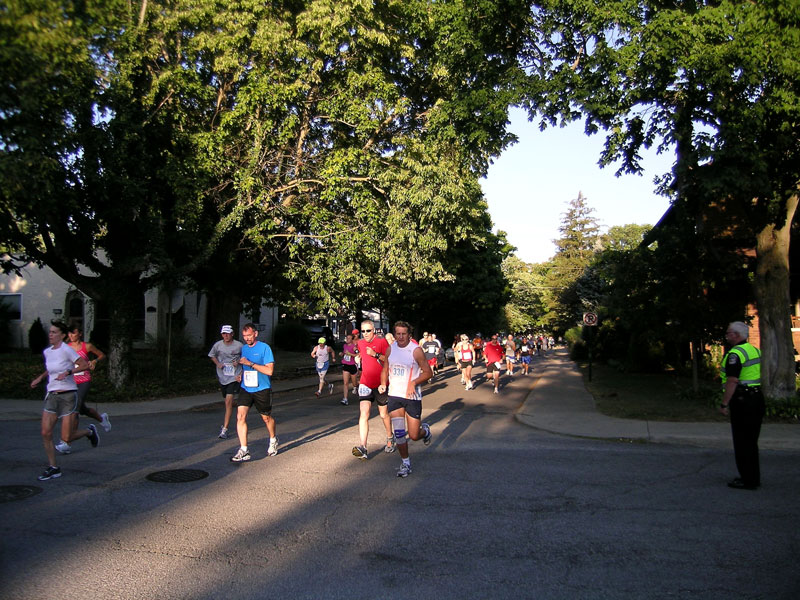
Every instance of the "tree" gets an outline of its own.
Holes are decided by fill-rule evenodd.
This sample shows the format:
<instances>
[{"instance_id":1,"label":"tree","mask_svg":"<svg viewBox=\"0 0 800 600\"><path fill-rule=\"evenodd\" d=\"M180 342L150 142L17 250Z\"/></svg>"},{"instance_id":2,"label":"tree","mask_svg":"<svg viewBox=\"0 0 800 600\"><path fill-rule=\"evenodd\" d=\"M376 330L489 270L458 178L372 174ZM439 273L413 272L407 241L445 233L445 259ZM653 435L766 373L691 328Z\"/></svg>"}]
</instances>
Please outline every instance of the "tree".
<instances>
[{"instance_id":1,"label":"tree","mask_svg":"<svg viewBox=\"0 0 800 600\"><path fill-rule=\"evenodd\" d=\"M527 3L328 0L285 2L194 0L89 3L58 0L15 1L0 14L2 88L0 92L0 165L2 238L13 252L2 265L9 271L29 260L48 267L111 310L110 372L117 386L125 385L134 305L144 291L165 282L214 289L211 267L233 263L242 303L267 295L288 300L297 295L324 309L357 303L375 285L395 288L403 282L447 280L446 255L456 245L474 243L470 227L487 211L477 184L490 159L514 138L506 132L507 110L522 72L517 60L524 38Z\"/></svg>"},{"instance_id":2,"label":"tree","mask_svg":"<svg viewBox=\"0 0 800 600\"><path fill-rule=\"evenodd\" d=\"M551 262L547 277L547 284L553 291L553 302L548 309L556 315L555 325L558 331L565 331L579 322L584 311L595 308L596 296L588 279L580 280L598 249L599 233L599 226L596 219L592 216L594 209L588 206L586 197L580 191L577 197L569 202L567 210L562 216L562 222L559 228L561 238L554 240L557 250Z\"/></svg>"},{"instance_id":3,"label":"tree","mask_svg":"<svg viewBox=\"0 0 800 600\"><path fill-rule=\"evenodd\" d=\"M706 205L721 203L744 210L757 256L754 285L760 319L763 379L768 396L779 397L794 395L794 365L790 330L788 242L800 184L800 79L797 74L800 63L800 5L781 1L657 2L646 0L624 3L603 0L577 4L563 0L541 2L531 33L531 77L527 106L532 114L541 114L547 124L584 117L588 134L607 131L606 146L600 162L605 165L621 160L620 172L639 172L639 149L658 144L662 150L674 145L678 153L674 170L662 184L673 191L675 203L685 205L690 214L698 217Z\"/></svg>"}]
</instances>

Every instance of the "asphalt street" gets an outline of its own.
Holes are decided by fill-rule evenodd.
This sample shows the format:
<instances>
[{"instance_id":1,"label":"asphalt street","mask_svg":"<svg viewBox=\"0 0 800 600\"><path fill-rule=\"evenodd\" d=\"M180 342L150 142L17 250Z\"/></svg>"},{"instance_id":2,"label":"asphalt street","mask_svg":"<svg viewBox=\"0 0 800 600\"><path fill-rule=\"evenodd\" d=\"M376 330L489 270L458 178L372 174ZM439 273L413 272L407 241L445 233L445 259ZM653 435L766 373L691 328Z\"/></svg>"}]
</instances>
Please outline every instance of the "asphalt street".
<instances>
[{"instance_id":1,"label":"asphalt street","mask_svg":"<svg viewBox=\"0 0 800 600\"><path fill-rule=\"evenodd\" d=\"M71 455L60 457L63 478L38 483L44 460L37 421L0 421L0 486L31 485L43 490L27 498L0 503L1 524L0 585L2 598L27 599L244 599L519 598L745 598L796 599L800 593L796 567L800 545L798 451L762 450L763 487L755 492L731 490L724 484L735 473L730 449L585 439L551 434L524 425L515 418L535 380L518 377L506 384L498 397L486 383L467 393L452 369L425 388L423 419L432 424L433 444L411 443L413 474L405 479L395 478L400 456L382 453L383 427L377 418L371 419L370 458L360 462L350 453L357 440L357 405L340 406L338 392L316 399L311 388L275 394L280 454L267 458L265 427L254 413L249 417L252 461L237 465L228 461L238 445L235 439L217 440L222 405L214 404L191 411L116 417L97 449L78 439ZM156 483L145 478L150 473L176 469L201 469L209 476L187 483Z\"/></svg>"}]
</instances>

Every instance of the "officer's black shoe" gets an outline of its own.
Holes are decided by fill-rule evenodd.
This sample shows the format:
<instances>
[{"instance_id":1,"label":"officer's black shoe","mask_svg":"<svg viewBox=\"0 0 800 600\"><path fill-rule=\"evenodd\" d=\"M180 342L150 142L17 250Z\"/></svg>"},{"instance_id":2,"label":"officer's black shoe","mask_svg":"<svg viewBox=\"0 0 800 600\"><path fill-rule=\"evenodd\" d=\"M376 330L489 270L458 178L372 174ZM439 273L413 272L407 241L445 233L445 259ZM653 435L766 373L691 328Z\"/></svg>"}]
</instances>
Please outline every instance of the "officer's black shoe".
<instances>
[{"instance_id":1,"label":"officer's black shoe","mask_svg":"<svg viewBox=\"0 0 800 600\"><path fill-rule=\"evenodd\" d=\"M760 486L747 484L740 478L736 478L726 484L731 488L738 489L751 490L755 490Z\"/></svg>"}]
</instances>

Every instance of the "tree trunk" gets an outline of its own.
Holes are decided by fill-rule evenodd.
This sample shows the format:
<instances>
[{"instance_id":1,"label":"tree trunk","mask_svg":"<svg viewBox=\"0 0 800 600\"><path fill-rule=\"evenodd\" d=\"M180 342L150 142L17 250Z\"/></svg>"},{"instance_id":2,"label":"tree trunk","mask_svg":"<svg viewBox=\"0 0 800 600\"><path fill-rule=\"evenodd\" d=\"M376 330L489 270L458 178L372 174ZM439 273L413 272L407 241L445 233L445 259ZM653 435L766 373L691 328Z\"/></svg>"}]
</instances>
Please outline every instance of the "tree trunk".
<instances>
[{"instance_id":1,"label":"tree trunk","mask_svg":"<svg viewBox=\"0 0 800 600\"><path fill-rule=\"evenodd\" d=\"M113 387L118 390L126 386L130 380L130 360L132 349L132 339L134 332L134 318L137 308L136 304L123 301L110 304L110 327L109 358L108 366L109 372L109 379Z\"/></svg>"},{"instance_id":2,"label":"tree trunk","mask_svg":"<svg viewBox=\"0 0 800 600\"><path fill-rule=\"evenodd\" d=\"M785 212L785 219L783 223L771 224L763 228L757 237L757 260L754 287L759 318L760 342L762 354L761 370L762 384L767 398L787 398L795 396L795 368L791 330L791 316L789 254L791 225L798 202L798 195L794 194L786 203Z\"/></svg>"}]
</instances>

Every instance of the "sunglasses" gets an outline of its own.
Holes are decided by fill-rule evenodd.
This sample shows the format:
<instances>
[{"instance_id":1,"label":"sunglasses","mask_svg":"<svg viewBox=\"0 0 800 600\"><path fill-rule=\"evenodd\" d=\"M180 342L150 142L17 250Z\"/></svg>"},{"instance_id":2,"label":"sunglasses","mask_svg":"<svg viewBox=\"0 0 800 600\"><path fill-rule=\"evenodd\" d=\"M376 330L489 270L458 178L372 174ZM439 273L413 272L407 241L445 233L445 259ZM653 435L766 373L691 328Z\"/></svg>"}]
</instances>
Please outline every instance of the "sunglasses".
<instances>
[{"instance_id":1,"label":"sunglasses","mask_svg":"<svg viewBox=\"0 0 800 600\"><path fill-rule=\"evenodd\" d=\"M374 331L374 329L361 329L362 334L363 333L366 333Z\"/></svg>"}]
</instances>

